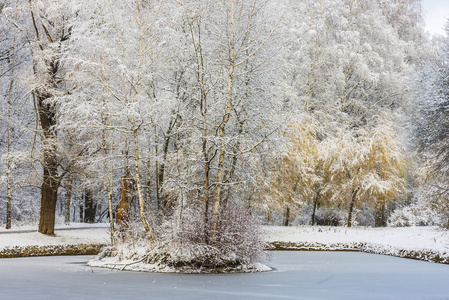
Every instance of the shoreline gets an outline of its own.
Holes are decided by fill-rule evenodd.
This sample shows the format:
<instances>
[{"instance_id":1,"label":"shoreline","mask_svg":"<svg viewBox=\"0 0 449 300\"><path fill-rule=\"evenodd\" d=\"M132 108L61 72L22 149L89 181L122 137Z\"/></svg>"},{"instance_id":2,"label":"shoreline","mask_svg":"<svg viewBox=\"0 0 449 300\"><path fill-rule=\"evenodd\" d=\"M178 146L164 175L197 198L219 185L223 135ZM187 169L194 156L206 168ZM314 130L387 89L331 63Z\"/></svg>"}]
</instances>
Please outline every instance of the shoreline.
<instances>
[{"instance_id":1,"label":"shoreline","mask_svg":"<svg viewBox=\"0 0 449 300\"><path fill-rule=\"evenodd\" d=\"M277 241L268 243L267 251L316 251L331 252L335 251L342 252L360 252L404 258L444 264L449 264L449 253L445 252L440 252L429 249L415 250L402 249L397 247L387 246L371 243L336 243L328 244L309 242L287 242ZM97 255L103 247L108 246L108 244L95 244L50 245L38 246L38 245L6 247L0 250L0 258L10 258L26 257L49 256L76 255Z\"/></svg>"}]
</instances>

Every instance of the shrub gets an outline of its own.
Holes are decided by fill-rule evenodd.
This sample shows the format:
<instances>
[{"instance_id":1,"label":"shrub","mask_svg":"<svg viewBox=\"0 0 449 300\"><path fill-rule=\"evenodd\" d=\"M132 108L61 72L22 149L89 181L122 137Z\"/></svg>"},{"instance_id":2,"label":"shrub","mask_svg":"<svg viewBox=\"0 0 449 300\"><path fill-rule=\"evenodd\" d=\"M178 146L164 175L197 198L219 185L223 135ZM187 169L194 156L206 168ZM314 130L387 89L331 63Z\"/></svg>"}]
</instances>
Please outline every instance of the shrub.
<instances>
[{"instance_id":1,"label":"shrub","mask_svg":"<svg viewBox=\"0 0 449 300\"><path fill-rule=\"evenodd\" d=\"M232 268L244 265L250 265L258 262L264 258L266 245L261 238L261 228L258 221L246 210L240 207L229 205L221 212L216 232L212 231L212 220L204 223L204 214L195 209L185 209L182 214L178 213L163 223L157 234L157 241L148 258L148 263L159 263L179 269L190 270L196 269L205 271L226 268Z\"/></svg>"},{"instance_id":2,"label":"shrub","mask_svg":"<svg viewBox=\"0 0 449 300\"><path fill-rule=\"evenodd\" d=\"M391 215L388 221L388 225L394 227L424 226L430 226L439 225L440 219L435 211L427 207L419 205L411 205L395 210Z\"/></svg>"},{"instance_id":3,"label":"shrub","mask_svg":"<svg viewBox=\"0 0 449 300\"><path fill-rule=\"evenodd\" d=\"M222 210L216 231L212 231L212 218L209 218L209 222L205 222L204 212L191 208L175 211L172 216L153 225L155 241L151 244L146 237L143 227L138 221L131 221L118 230L116 235L117 245L112 249L107 249L97 257L97 261L107 257L114 257L119 261L142 261L150 265L156 265L155 269L159 270L169 268L184 272L220 272L244 270L249 271L256 268L257 264L267 257L264 249L268 246L261 238L261 227L258 221L248 210L230 204Z\"/></svg>"}]
</instances>

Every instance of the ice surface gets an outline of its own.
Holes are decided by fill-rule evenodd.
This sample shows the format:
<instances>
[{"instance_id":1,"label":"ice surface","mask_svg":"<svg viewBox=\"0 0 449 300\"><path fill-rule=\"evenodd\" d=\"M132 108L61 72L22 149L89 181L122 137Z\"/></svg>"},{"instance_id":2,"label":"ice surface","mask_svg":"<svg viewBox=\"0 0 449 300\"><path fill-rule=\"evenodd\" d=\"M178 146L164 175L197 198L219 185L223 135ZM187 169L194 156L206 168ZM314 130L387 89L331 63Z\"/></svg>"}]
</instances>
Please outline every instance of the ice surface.
<instances>
[{"instance_id":1,"label":"ice surface","mask_svg":"<svg viewBox=\"0 0 449 300\"><path fill-rule=\"evenodd\" d=\"M70 256L0 259L0 283L1 299L181 299L370 299L449 299L449 286L446 281L449 276L449 266L445 265L372 254L347 252L295 252L274 252L272 261L266 263L276 270L271 272L246 274L195 275L128 272L89 267L85 264L93 256Z\"/></svg>"}]
</instances>

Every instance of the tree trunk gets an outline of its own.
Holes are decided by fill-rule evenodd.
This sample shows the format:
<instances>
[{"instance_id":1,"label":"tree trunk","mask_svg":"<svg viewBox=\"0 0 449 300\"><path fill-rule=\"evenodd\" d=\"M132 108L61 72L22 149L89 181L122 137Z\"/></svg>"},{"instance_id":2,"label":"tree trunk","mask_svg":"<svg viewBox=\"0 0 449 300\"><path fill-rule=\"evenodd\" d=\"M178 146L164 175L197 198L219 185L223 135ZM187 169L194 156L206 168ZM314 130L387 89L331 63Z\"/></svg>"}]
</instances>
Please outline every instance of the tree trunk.
<instances>
[{"instance_id":1,"label":"tree trunk","mask_svg":"<svg viewBox=\"0 0 449 300\"><path fill-rule=\"evenodd\" d=\"M376 205L375 216L375 227L385 227L386 225L386 207L385 203L380 204Z\"/></svg>"},{"instance_id":2,"label":"tree trunk","mask_svg":"<svg viewBox=\"0 0 449 300\"><path fill-rule=\"evenodd\" d=\"M162 211L163 215L168 215L171 213L172 209L172 203L169 202L168 198L163 195L163 191L162 189L164 181L165 174L166 158L167 160L168 149L170 141L170 137L171 129L172 124L170 124L168 132L166 134L163 147L163 156L162 163L160 163L157 176L158 176L158 181L157 179L159 192L158 194L160 198L160 207Z\"/></svg>"},{"instance_id":3,"label":"tree trunk","mask_svg":"<svg viewBox=\"0 0 449 300\"><path fill-rule=\"evenodd\" d=\"M205 170L204 187L202 204L204 212L204 221L206 225L205 229L206 231L209 223L209 186L210 166L210 162L207 153L208 152L204 152L205 148L205 143L203 140L203 151L205 162ZM207 234L204 235L207 237Z\"/></svg>"},{"instance_id":4,"label":"tree trunk","mask_svg":"<svg viewBox=\"0 0 449 300\"><path fill-rule=\"evenodd\" d=\"M204 181L204 187L202 203L202 207L204 211L204 220L206 225L209 223L209 200L210 202L209 195L210 170L210 166L211 160L210 162L207 146L208 125L207 122L207 100L206 95L202 93L202 113L204 120L204 129L202 140L202 150L204 161L204 170L205 174ZM207 225L204 229L207 230ZM205 235L207 239L207 234L205 234Z\"/></svg>"},{"instance_id":5,"label":"tree trunk","mask_svg":"<svg viewBox=\"0 0 449 300\"><path fill-rule=\"evenodd\" d=\"M65 211L65 224L68 225L70 224L70 208L71 202L72 186L73 180L71 175L69 175L66 185L66 192Z\"/></svg>"},{"instance_id":6,"label":"tree trunk","mask_svg":"<svg viewBox=\"0 0 449 300\"><path fill-rule=\"evenodd\" d=\"M145 216L145 212L143 195L142 191L140 175L139 166L139 148L138 141L139 143L138 134L138 128L134 119L135 118L131 118L134 140L134 162L135 176L137 189L137 193L139 204L139 209L140 217L146 233L148 240L153 244L153 234L148 222Z\"/></svg>"},{"instance_id":7,"label":"tree trunk","mask_svg":"<svg viewBox=\"0 0 449 300\"><path fill-rule=\"evenodd\" d=\"M43 234L54 235L55 215L56 211L57 193L60 184L60 180L58 170L56 143L57 136L54 128L57 123L55 108L50 104L45 101L52 96L47 94L42 94L36 93L37 99L37 106L40 124L42 131L42 138L43 160L42 164L43 170L43 181L41 187L41 202L39 227L38 231ZM57 63L55 62L50 63L51 74L55 75L57 71Z\"/></svg>"},{"instance_id":8,"label":"tree trunk","mask_svg":"<svg viewBox=\"0 0 449 300\"><path fill-rule=\"evenodd\" d=\"M7 169L6 174L7 180L6 178L7 184L7 196L6 219L6 229L11 229L11 213L12 191L12 177L11 179L12 165L11 155L12 147L12 130L11 126L12 122L12 103L14 84L15 79L16 49L16 35L14 35L13 48L13 53L11 71L11 79L9 88L8 99L8 114L7 137Z\"/></svg>"},{"instance_id":9,"label":"tree trunk","mask_svg":"<svg viewBox=\"0 0 449 300\"><path fill-rule=\"evenodd\" d=\"M43 181L41 187L41 202L39 227L38 231L43 234L52 235L54 234L57 194L58 188L60 183L57 168L56 151L54 141L56 135L51 127L55 125L55 119L54 114L48 106L42 103L44 99L40 98L38 102L40 103L39 107L40 107L39 113L41 126L44 132L43 139L44 158L43 165Z\"/></svg>"},{"instance_id":10,"label":"tree trunk","mask_svg":"<svg viewBox=\"0 0 449 300\"><path fill-rule=\"evenodd\" d=\"M211 161L210 161L207 149L207 136L208 132L207 121L207 116L206 111L207 113L206 104L207 104L205 96L203 102L204 107L202 112L205 121L203 137L202 138L202 149L204 160L204 171L205 173L203 191L202 207L204 214L204 235L206 239L205 241L207 245L209 242L208 232L209 216L209 210L210 196L209 192L210 172L210 165Z\"/></svg>"},{"instance_id":11,"label":"tree trunk","mask_svg":"<svg viewBox=\"0 0 449 300\"><path fill-rule=\"evenodd\" d=\"M149 154L148 152L147 168L147 184L145 196L145 209L146 213L149 213L150 212L150 208L151 188L151 171L150 173L151 165L151 159L150 161L151 153L151 146L148 148ZM151 144L151 139L149 135L148 145L152 145Z\"/></svg>"},{"instance_id":12,"label":"tree trunk","mask_svg":"<svg viewBox=\"0 0 449 300\"><path fill-rule=\"evenodd\" d=\"M41 204L40 213L39 232L48 235L53 235L54 233L55 220L56 208L58 183L53 177L46 174L43 181L41 188ZM44 168L44 172L46 171Z\"/></svg>"},{"instance_id":13,"label":"tree trunk","mask_svg":"<svg viewBox=\"0 0 449 300\"><path fill-rule=\"evenodd\" d=\"M56 44L60 45L70 37L70 30L59 32L61 34L57 39L56 35L52 37L49 31L41 24L45 32L45 37L39 34L38 23L34 15L33 9L29 10L35 33L35 38L34 45L39 47L42 52L49 54L47 59L41 59L41 57L33 57L33 68L35 76L44 80L33 91L33 98L38 114L41 131L41 146L43 154L43 159L42 163L43 175L41 189L41 197L40 218L38 231L44 234L53 235L54 233L57 193L61 180L58 171L57 146L57 135L55 127L57 126L56 107L52 104L46 101L53 97L52 91L62 87L60 86L63 76L58 76L60 63L61 47L55 48ZM41 62L45 63L45 71L37 71L43 69L36 66ZM47 20L52 25L53 20ZM32 2L30 1L30 7Z\"/></svg>"},{"instance_id":14,"label":"tree trunk","mask_svg":"<svg viewBox=\"0 0 449 300\"><path fill-rule=\"evenodd\" d=\"M347 224L347 227L351 227L352 225L352 217L353 209L355 205L357 193L358 193L358 189L355 189L353 192L352 198L351 201L349 208Z\"/></svg>"},{"instance_id":15,"label":"tree trunk","mask_svg":"<svg viewBox=\"0 0 449 300\"><path fill-rule=\"evenodd\" d=\"M234 10L235 0L231 0L230 24L231 30L229 33L229 47L230 45L229 54L228 82L227 91L227 103L226 110L221 123L218 128L218 132L220 141L220 144L218 164L216 186L214 202L213 215L213 219L212 232L215 236L219 218L220 202L222 195L224 167L224 163L226 151L224 137L225 139L225 127L229 120L231 111L233 106L233 92L234 70L235 59L234 48Z\"/></svg>"},{"instance_id":16,"label":"tree trunk","mask_svg":"<svg viewBox=\"0 0 449 300\"><path fill-rule=\"evenodd\" d=\"M158 185L157 189L158 189L157 195L158 195L159 208L163 215L167 215L167 199L163 196L163 192L162 188L164 180L165 165L163 161L162 163L159 163L158 168L157 181Z\"/></svg>"},{"instance_id":17,"label":"tree trunk","mask_svg":"<svg viewBox=\"0 0 449 300\"><path fill-rule=\"evenodd\" d=\"M272 221L271 218L272 220L272 212L271 208L272 207L268 208L267 217L267 225L271 225Z\"/></svg>"},{"instance_id":18,"label":"tree trunk","mask_svg":"<svg viewBox=\"0 0 449 300\"><path fill-rule=\"evenodd\" d=\"M122 178L121 191L121 199L116 208L116 217L117 225L128 224L130 216L129 211L130 213L130 207L134 197L134 181L131 177L131 174L128 168Z\"/></svg>"},{"instance_id":19,"label":"tree trunk","mask_svg":"<svg viewBox=\"0 0 449 300\"><path fill-rule=\"evenodd\" d=\"M203 118L202 139L202 151L204 163L204 178L202 199L201 206L204 216L204 224L209 224L209 213L210 193L209 189L210 181L210 167L211 161L209 157L208 146L208 104L205 74L206 74L202 44L202 40L201 29L202 21L200 17L197 17L196 22L197 30L198 28L197 36L194 36L194 32L193 28L191 29L192 41L194 45L196 65L196 76L200 91L200 111ZM204 226L206 242L208 244L208 226Z\"/></svg>"},{"instance_id":20,"label":"tree trunk","mask_svg":"<svg viewBox=\"0 0 449 300\"><path fill-rule=\"evenodd\" d=\"M290 209L288 205L286 208L286 209L284 217L284 221L283 225L285 226L289 226L290 213Z\"/></svg>"},{"instance_id":21,"label":"tree trunk","mask_svg":"<svg viewBox=\"0 0 449 300\"><path fill-rule=\"evenodd\" d=\"M84 208L82 202L79 206L79 222L83 222L84 218Z\"/></svg>"},{"instance_id":22,"label":"tree trunk","mask_svg":"<svg viewBox=\"0 0 449 300\"><path fill-rule=\"evenodd\" d=\"M112 200L113 192L112 183L108 183L108 207L109 221L111 240L111 241L114 245L116 242L114 234L115 233L114 218L113 207Z\"/></svg>"},{"instance_id":23,"label":"tree trunk","mask_svg":"<svg viewBox=\"0 0 449 300\"><path fill-rule=\"evenodd\" d=\"M12 171L11 150L11 138L12 132L11 128L12 112L12 103L11 94L12 90L10 90L9 107L9 112L8 133L8 138L7 169L6 174L7 180L6 178L7 184L7 196L6 219L6 229L10 229L11 227L11 210L12 194L11 171Z\"/></svg>"},{"instance_id":24,"label":"tree trunk","mask_svg":"<svg viewBox=\"0 0 449 300\"><path fill-rule=\"evenodd\" d=\"M94 223L95 221L96 209L93 198L92 192L89 188L85 190L85 196L84 215L84 223Z\"/></svg>"},{"instance_id":25,"label":"tree trunk","mask_svg":"<svg viewBox=\"0 0 449 300\"><path fill-rule=\"evenodd\" d=\"M158 147L159 146L155 145L155 154L156 158L155 169L156 174L155 178L156 182L156 202L157 211L160 212L161 208L161 199L160 201L161 195L161 191L159 179L159 166Z\"/></svg>"},{"instance_id":26,"label":"tree trunk","mask_svg":"<svg viewBox=\"0 0 449 300\"><path fill-rule=\"evenodd\" d=\"M318 188L317 193L314 199L313 206L313 210L311 220L311 225L314 226L315 224L316 210L318 206L318 203L320 198L320 194L321 190L319 189Z\"/></svg>"},{"instance_id":27,"label":"tree trunk","mask_svg":"<svg viewBox=\"0 0 449 300\"><path fill-rule=\"evenodd\" d=\"M216 183L217 183L215 194L214 202L213 215L213 221L212 230L214 236L217 228L219 217L220 206L220 202L222 195L222 189L224 166L225 150L224 145L222 145L220 151L219 159L218 164L217 179ZM220 137L224 139L224 125L222 129L220 125Z\"/></svg>"},{"instance_id":28,"label":"tree trunk","mask_svg":"<svg viewBox=\"0 0 449 300\"><path fill-rule=\"evenodd\" d=\"M107 184L108 206L109 223L110 229L111 243L116 244L115 233L114 218L112 198L113 198L113 169L109 166L107 157L108 155L108 144L107 137L108 139L107 131L103 129L102 136L102 141L104 161L104 167ZM111 127L111 119L107 116L103 115L103 125L109 124ZM113 153L114 144L113 146L113 141L111 141L109 149L111 157Z\"/></svg>"},{"instance_id":29,"label":"tree trunk","mask_svg":"<svg viewBox=\"0 0 449 300\"><path fill-rule=\"evenodd\" d=\"M209 237L208 233L209 227L209 212L210 194L209 190L210 178L210 167L211 161L209 157L207 139L208 134L207 113L207 98L206 94L204 90L204 78L201 77L201 82L200 80L201 88L201 112L204 120L204 124L202 142L202 150L204 162L204 179L203 192L202 207L204 214L204 231L205 243L209 245ZM203 62L201 53L201 66L203 69ZM198 77L205 75L200 73L198 71Z\"/></svg>"},{"instance_id":30,"label":"tree trunk","mask_svg":"<svg viewBox=\"0 0 449 300\"><path fill-rule=\"evenodd\" d=\"M238 156L236 155L235 154L239 151L240 147L240 140L238 140L237 143L234 148L233 151L235 153L232 158L231 168L226 177L225 182L230 183L234 176L238 160ZM223 206L226 207L228 202L231 190L229 186L226 190L226 196L223 201ZM242 137L244 122L239 120L240 118L237 116L239 127L238 135Z\"/></svg>"},{"instance_id":31,"label":"tree trunk","mask_svg":"<svg viewBox=\"0 0 449 300\"><path fill-rule=\"evenodd\" d=\"M6 229L11 229L11 205L12 199L11 184L11 180L10 175L8 172L7 185L7 198L6 217Z\"/></svg>"}]
</instances>

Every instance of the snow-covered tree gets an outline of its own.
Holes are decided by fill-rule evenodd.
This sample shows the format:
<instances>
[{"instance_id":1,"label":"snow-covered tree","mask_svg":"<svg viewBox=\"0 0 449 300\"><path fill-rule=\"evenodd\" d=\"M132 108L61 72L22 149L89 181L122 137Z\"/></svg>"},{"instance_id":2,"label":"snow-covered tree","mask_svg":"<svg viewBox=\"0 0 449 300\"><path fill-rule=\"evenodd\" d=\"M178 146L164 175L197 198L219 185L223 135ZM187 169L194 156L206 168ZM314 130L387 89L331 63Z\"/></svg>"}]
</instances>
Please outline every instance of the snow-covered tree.
<instances>
[{"instance_id":1,"label":"snow-covered tree","mask_svg":"<svg viewBox=\"0 0 449 300\"><path fill-rule=\"evenodd\" d=\"M425 161L426 166L424 171L429 190L429 197L444 215L448 216L448 189L449 185L447 180L449 173L449 153L448 149L449 133L448 126L449 90L449 38L445 37L440 39L437 52L434 57L429 59L423 67L418 73L416 84L416 96L417 112L413 121L417 140L417 149L421 156ZM445 31L449 34L449 23L446 23Z\"/></svg>"},{"instance_id":2,"label":"snow-covered tree","mask_svg":"<svg viewBox=\"0 0 449 300\"><path fill-rule=\"evenodd\" d=\"M325 191L330 201L340 204L348 210L347 226L351 227L355 208L365 202L380 206L390 201L394 201L405 190L405 179L408 161L406 152L394 130L394 126L389 124L376 126L370 133L360 129L342 136L326 140L327 155L323 160L324 168L329 175L329 180Z\"/></svg>"},{"instance_id":3,"label":"snow-covered tree","mask_svg":"<svg viewBox=\"0 0 449 300\"><path fill-rule=\"evenodd\" d=\"M66 80L66 72L62 60L65 46L70 37L71 29L69 23L75 12L71 11L73 6L66 2L46 0L24 3L22 8L25 15L27 28L22 28L25 37L29 40L33 69L33 74L30 80L33 98L38 112L38 118L40 126L41 148L41 157L40 161L43 172L41 191L41 202L39 232L46 234L53 234L54 230L57 198L58 189L61 183L62 177L65 172L59 169L61 158L59 154L61 150L58 141L56 126L58 122L58 106L51 100L57 96L69 92Z\"/></svg>"},{"instance_id":4,"label":"snow-covered tree","mask_svg":"<svg viewBox=\"0 0 449 300\"><path fill-rule=\"evenodd\" d=\"M288 142L280 147L277 152L277 156L273 159L269 173L268 181L266 178L261 191L263 197L269 197L268 204L269 208L284 213L284 226L288 226L290 219L297 208L303 208L306 203L312 202L313 207L312 224L314 223L315 211L319 204L320 192L323 179L322 171L319 158L320 152L320 142L317 136L318 130L316 123L311 117L304 117L300 120L291 121L285 132Z\"/></svg>"},{"instance_id":5,"label":"snow-covered tree","mask_svg":"<svg viewBox=\"0 0 449 300\"><path fill-rule=\"evenodd\" d=\"M357 139L360 134L370 140L373 135L373 129L381 124L394 124L401 127L404 123L404 112L410 109L409 79L414 67L423 57L426 44L422 28L420 1L409 0L361 1L300 1L286 2L289 8L284 18L289 21L282 24L282 30L285 34L285 45L282 51L284 70L284 79L279 83L282 88L280 92L286 99L286 104L294 110L313 116L320 128L322 144L332 143L345 136L354 143L354 148L363 147ZM355 165L358 157L347 157L348 161L353 159ZM322 157L331 154L328 147ZM323 199L330 197L320 193ZM325 171L321 176L327 176Z\"/></svg>"},{"instance_id":6,"label":"snow-covered tree","mask_svg":"<svg viewBox=\"0 0 449 300\"><path fill-rule=\"evenodd\" d=\"M382 118L391 118L392 113L407 107L408 95L407 79L411 70L411 64L418 60L419 51L411 52L410 49L419 49L419 42L410 37L414 34L401 33L405 28L393 19L386 17L402 7L405 11L411 1L330 1L307 1L290 3L289 10L285 18L289 20L284 29L290 33L283 51L285 62L285 77L283 93L292 107L312 114L322 125L324 131L331 135L357 127L370 126L370 122L376 122L373 117L382 115ZM404 13L400 16L410 24L414 24L410 29L419 32L419 3L414 3L413 14Z\"/></svg>"},{"instance_id":7,"label":"snow-covered tree","mask_svg":"<svg viewBox=\"0 0 449 300\"><path fill-rule=\"evenodd\" d=\"M12 220L20 221L36 219L36 214L30 213L38 208L33 198L36 198L36 190L30 187L30 159L26 154L33 146L33 133L31 129L34 125L34 118L33 106L27 95L27 86L22 75L30 65L27 43L23 38L17 24L20 17L15 13L18 3L14 1L4 1L2 5L2 10L0 14L0 57L0 106L4 113L0 117L0 122L2 130L0 134L0 167L2 175L0 179L1 186L6 188L6 193L0 196L0 200L6 204L6 214L1 216L6 218L6 227L10 229Z\"/></svg>"},{"instance_id":8,"label":"snow-covered tree","mask_svg":"<svg viewBox=\"0 0 449 300\"><path fill-rule=\"evenodd\" d=\"M165 116L164 110L168 108L169 102L162 90L153 91L163 71L156 72L157 68L163 68L162 60L167 57L161 53L167 53L163 45L170 42L168 19L162 14L160 1L125 1L120 4L103 1L98 1L95 8L99 14L98 18L90 19L86 15L84 26L73 30L74 45L71 61L80 67L81 73L72 72L77 79L77 89L75 94L64 97L61 103L66 113L65 118L66 126L79 127L85 138L84 143L95 143L96 137L92 133L93 128L98 136L104 137L100 143L105 159L111 159L117 154L123 157L121 162L124 173L129 169L133 170L139 204L139 214L146 230L148 238L152 240L152 233L145 216L145 205L142 169L146 160L142 155L151 147L147 144L149 140L147 136L160 116ZM112 191L113 174L109 171L107 176L109 199ZM112 161L103 166L109 170ZM164 29L168 34L162 39ZM110 214L112 209L110 200Z\"/></svg>"}]
</instances>

